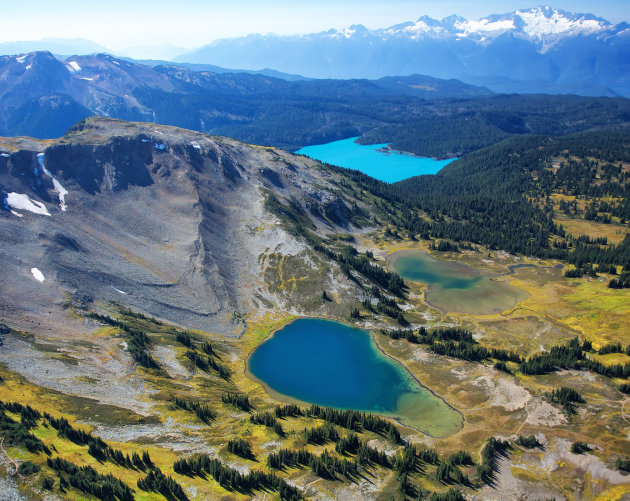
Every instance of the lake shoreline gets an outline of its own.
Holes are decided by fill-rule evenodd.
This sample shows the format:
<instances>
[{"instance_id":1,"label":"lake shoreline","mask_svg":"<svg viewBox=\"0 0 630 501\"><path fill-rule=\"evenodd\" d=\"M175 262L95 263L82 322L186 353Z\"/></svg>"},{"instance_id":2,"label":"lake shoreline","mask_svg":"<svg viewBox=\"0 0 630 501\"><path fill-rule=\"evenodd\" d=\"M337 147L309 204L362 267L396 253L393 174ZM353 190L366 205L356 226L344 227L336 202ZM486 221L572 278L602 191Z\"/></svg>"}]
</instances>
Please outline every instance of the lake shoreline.
<instances>
[{"instance_id":1,"label":"lake shoreline","mask_svg":"<svg viewBox=\"0 0 630 501\"><path fill-rule=\"evenodd\" d=\"M244 374L250 380L261 385L270 398L283 403L296 404L307 407L314 403L327 407L343 410L350 409L360 412L370 413L391 419L400 425L423 434L429 437L439 439L446 438L455 434L461 430L466 422L463 413L457 409L431 389L425 386L409 369L402 361L386 353L376 340L376 331L358 327L336 319L313 317L296 317L277 328L256 346L250 350L245 361ZM424 390L432 398L440 401L440 405L444 405L450 412L455 411L459 418L456 430L443 434L436 434L420 429L422 427L406 422L413 417L398 414L398 402L394 411L381 411L370 409L354 409L350 406L339 406L306 401L277 391L251 372L251 359L255 351L265 343L269 341L280 331L286 328L298 320L322 320L336 323L368 335L370 348L374 351L375 357L390 360L394 367L399 373L401 377L418 386L420 395ZM416 393L411 390L406 393ZM437 402L429 403L434 406ZM413 386L407 389L412 390Z\"/></svg>"},{"instance_id":2,"label":"lake shoreline","mask_svg":"<svg viewBox=\"0 0 630 501\"><path fill-rule=\"evenodd\" d=\"M405 280L427 286L424 299L426 304L444 313L450 313L476 315L489 315L498 314L515 306L529 296L526 292L509 284L505 279L511 273L498 273L473 266L459 260L436 258L425 249L400 249L385 256L388 268L396 272Z\"/></svg>"},{"instance_id":3,"label":"lake shoreline","mask_svg":"<svg viewBox=\"0 0 630 501\"><path fill-rule=\"evenodd\" d=\"M425 385L396 357L385 352L376 339L375 331L369 331L375 345L382 355L389 358L394 361L402 367L409 373L410 377L414 379L418 385L430 392L435 397L441 400L450 408L459 414L462 420L461 425L458 430L444 437L436 437L401 422L400 422L399 418L391 418L402 425L420 432L432 438L439 438L441 439L449 437L459 432L464 426L466 422L464 414L458 409L452 405L443 397L439 395L433 390Z\"/></svg>"},{"instance_id":4,"label":"lake shoreline","mask_svg":"<svg viewBox=\"0 0 630 501\"><path fill-rule=\"evenodd\" d=\"M394 183L413 177L421 175L434 175L457 158L437 159L430 157L419 156L412 153L391 148L391 143L362 144L357 142L358 137L349 138L322 144L306 146L295 151L295 154L302 155L326 163L348 169L357 170L367 175L386 183Z\"/></svg>"}]
</instances>

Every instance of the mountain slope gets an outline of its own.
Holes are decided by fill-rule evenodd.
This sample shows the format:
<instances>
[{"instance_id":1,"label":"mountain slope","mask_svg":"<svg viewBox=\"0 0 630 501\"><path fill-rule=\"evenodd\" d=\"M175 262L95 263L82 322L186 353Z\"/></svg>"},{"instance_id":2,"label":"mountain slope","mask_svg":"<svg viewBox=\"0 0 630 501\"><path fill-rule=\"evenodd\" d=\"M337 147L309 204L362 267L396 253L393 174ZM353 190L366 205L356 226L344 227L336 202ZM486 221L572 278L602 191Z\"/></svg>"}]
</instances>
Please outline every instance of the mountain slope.
<instances>
[{"instance_id":1,"label":"mountain slope","mask_svg":"<svg viewBox=\"0 0 630 501\"><path fill-rule=\"evenodd\" d=\"M487 89L455 81L443 81L429 77L417 76L379 81L288 81L261 75L196 71L176 66L148 66L102 54L87 56L72 56L62 61L47 52L38 52L17 56L0 56L0 135L26 135L44 138L60 136L77 121L90 115L110 116L127 120L146 120L203 131L225 133L221 128L232 124L241 125L260 119L260 115L282 116L286 120L295 107L318 106L325 100L325 107L338 115L352 115L351 123L364 123L373 119L362 111L353 111L347 104L358 104L359 100L377 101L392 97L419 98L471 97L492 95ZM308 120L297 120L291 129L314 129ZM336 124L341 121L327 118L324 122ZM303 145L304 138L292 145L297 148ZM268 139L262 143L274 142Z\"/></svg>"},{"instance_id":2,"label":"mountain slope","mask_svg":"<svg viewBox=\"0 0 630 501\"><path fill-rule=\"evenodd\" d=\"M579 92L588 95L630 95L629 65L630 57L630 31L626 23L615 25L589 14L577 14L543 7L473 20L452 16L439 21L425 16L417 20L382 29L369 30L359 24L342 30L295 36L255 35L241 38L220 40L174 60L181 62L237 66L249 69L270 67L279 71L320 78L378 78L390 75L426 74L441 78L456 78L487 85L502 78L501 92L517 88L533 92L545 91L558 93Z\"/></svg>"},{"instance_id":3,"label":"mountain slope","mask_svg":"<svg viewBox=\"0 0 630 501\"><path fill-rule=\"evenodd\" d=\"M116 116L127 119L150 119L151 113L136 102L130 94L137 85L152 85L158 88L169 88L159 74L148 76L141 65L129 65L123 61L117 61L107 55L89 56L74 56L62 62L47 52L36 52L18 56L0 56L0 133L7 135L29 135L39 137L57 137L63 134L72 124L85 117L96 113Z\"/></svg>"},{"instance_id":4,"label":"mountain slope","mask_svg":"<svg viewBox=\"0 0 630 501\"><path fill-rule=\"evenodd\" d=\"M630 112L630 101L622 98L591 98L575 96L496 96L486 89L465 84L457 80L443 80L425 76L387 77L377 80L322 80L290 81L252 74L218 74L206 71L194 71L174 65L151 67L107 55L73 56L61 61L46 52L0 58L0 135L28 135L43 138L60 136L77 121L89 115L109 116L131 121L148 121L233 137L248 142L294 150L304 146L357 136L374 143L393 142L396 148L426 156L451 157L494 143L511 135L533 133L558 135L627 123Z\"/></svg>"},{"instance_id":5,"label":"mountain slope","mask_svg":"<svg viewBox=\"0 0 630 501\"><path fill-rule=\"evenodd\" d=\"M336 192L334 176L319 169L315 162L279 151L248 146L236 141L168 127L134 124L104 118L84 120L58 141L39 141L21 138L0 140L0 233L3 243L0 259L5 272L0 291L4 321L41 332L67 322L61 308L69 301L105 304L111 300L187 327L225 334L239 334L243 327L241 319L277 305L299 312L306 301L326 290L338 290L342 297L356 286L336 274L311 249L281 228L276 217L266 209L269 196L281 208L291 203L305 226L315 231L352 228L344 214L350 214L350 205ZM334 223L306 215L305 208L322 205L339 214ZM310 282L298 291L282 285L293 276ZM282 272L284 256L290 256L291 267ZM32 272L35 267L44 275L41 284ZM328 307L318 302L312 308ZM41 304L50 305L45 313Z\"/></svg>"}]
</instances>

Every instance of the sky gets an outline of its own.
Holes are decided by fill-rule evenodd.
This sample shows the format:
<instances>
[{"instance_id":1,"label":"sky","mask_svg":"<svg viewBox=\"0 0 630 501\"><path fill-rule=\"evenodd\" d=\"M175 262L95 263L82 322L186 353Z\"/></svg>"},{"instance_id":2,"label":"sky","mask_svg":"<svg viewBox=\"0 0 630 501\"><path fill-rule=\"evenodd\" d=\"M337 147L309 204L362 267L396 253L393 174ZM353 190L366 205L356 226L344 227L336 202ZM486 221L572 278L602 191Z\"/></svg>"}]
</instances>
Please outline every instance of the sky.
<instances>
[{"instance_id":1,"label":"sky","mask_svg":"<svg viewBox=\"0 0 630 501\"><path fill-rule=\"evenodd\" d=\"M357 23L372 29L386 27L427 15L439 20L454 13L473 20L494 13L504 13L540 5L545 1L515 0L257 0L48 0L0 0L2 8L0 42L30 40L38 40L49 37L68 38L84 38L98 43L114 51L123 51L130 47L159 45L164 43L187 48L199 47L216 39L241 36L253 33L297 34L323 31L332 28L341 29ZM548 2L549 6L574 12L589 12L613 22L630 21L630 0L557 0Z\"/></svg>"}]
</instances>

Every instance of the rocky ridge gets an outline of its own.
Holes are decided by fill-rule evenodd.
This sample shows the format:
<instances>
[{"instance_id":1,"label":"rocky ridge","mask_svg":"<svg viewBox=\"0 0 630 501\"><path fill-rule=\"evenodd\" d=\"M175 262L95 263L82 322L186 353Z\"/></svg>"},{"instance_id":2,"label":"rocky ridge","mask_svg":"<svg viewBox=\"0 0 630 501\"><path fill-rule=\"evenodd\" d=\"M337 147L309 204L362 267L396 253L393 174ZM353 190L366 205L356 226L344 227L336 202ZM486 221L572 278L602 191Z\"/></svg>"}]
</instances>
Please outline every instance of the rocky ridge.
<instances>
[{"instance_id":1,"label":"rocky ridge","mask_svg":"<svg viewBox=\"0 0 630 501\"><path fill-rule=\"evenodd\" d=\"M346 203L337 192L335 175L322 169L316 162L275 149L249 146L234 140L153 124L135 124L112 119L90 118L80 123L59 140L39 141L26 138L0 138L0 238L4 241L0 255L4 278L0 287L3 320L11 327L49 336L60 328L74 329L63 308L114 302L188 328L234 336L244 331L243 319L275 307L299 313L292 290L281 285L292 276L306 276L329 290L336 290L337 275L305 243L285 231L277 217L265 210L265 200L271 195L282 204L297 203L304 211L315 203L339 207L338 229L322 219L306 215L318 232L351 230L350 224L342 214ZM277 270L287 258L293 259L291 270ZM352 283L340 277L341 288L353 289ZM76 332L85 327L75 322Z\"/></svg>"}]
</instances>

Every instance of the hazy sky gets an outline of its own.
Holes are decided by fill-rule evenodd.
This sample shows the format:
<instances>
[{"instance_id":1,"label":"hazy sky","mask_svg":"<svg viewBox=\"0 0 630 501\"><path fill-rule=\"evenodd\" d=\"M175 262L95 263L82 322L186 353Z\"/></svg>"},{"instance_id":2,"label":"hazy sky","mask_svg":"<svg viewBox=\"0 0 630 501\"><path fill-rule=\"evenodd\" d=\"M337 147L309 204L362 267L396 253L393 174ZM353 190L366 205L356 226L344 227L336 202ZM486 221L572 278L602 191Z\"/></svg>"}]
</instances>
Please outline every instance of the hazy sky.
<instances>
[{"instance_id":1,"label":"hazy sky","mask_svg":"<svg viewBox=\"0 0 630 501\"><path fill-rule=\"evenodd\" d=\"M296 34L343 28L353 24L362 24L370 28L385 27L426 15L439 19L455 13L473 19L494 13L502 13L538 5L542 1L516 0L271 0L75 0L1 0L2 6L0 41L37 40L47 37L74 38L78 37L92 40L116 51L135 46L156 45L166 43L184 47L196 47L210 42L215 39L257 33ZM630 0L557 0L549 3L552 7L577 12L589 12L615 22L630 20Z\"/></svg>"}]
</instances>

